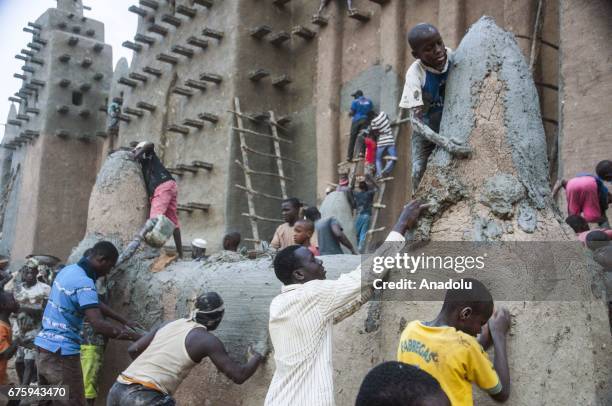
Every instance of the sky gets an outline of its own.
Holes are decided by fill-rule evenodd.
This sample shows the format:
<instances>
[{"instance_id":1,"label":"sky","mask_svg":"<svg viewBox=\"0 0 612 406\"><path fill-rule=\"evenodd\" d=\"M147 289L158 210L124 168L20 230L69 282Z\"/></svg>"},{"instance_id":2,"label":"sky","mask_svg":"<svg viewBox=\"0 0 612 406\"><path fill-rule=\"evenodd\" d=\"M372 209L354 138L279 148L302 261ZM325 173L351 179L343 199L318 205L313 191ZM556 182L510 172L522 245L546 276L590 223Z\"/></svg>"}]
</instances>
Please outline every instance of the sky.
<instances>
[{"instance_id":1,"label":"sky","mask_svg":"<svg viewBox=\"0 0 612 406\"><path fill-rule=\"evenodd\" d=\"M0 0L0 60L4 61L0 66L0 139L4 132L4 127L11 103L7 99L21 88L21 80L13 77L13 73L22 73L21 68L23 61L15 58L31 39L32 35L23 31L29 21L33 22L48 9L56 7L56 0ZM111 45L113 50L113 68L120 57L126 57L129 63L132 55L132 51L121 46L124 41L132 39L135 35L137 24L137 15L128 11L129 6L137 3L136 1L116 0L84 0L84 5L92 8L92 10L84 10L84 16L103 22L105 26L105 42Z\"/></svg>"}]
</instances>

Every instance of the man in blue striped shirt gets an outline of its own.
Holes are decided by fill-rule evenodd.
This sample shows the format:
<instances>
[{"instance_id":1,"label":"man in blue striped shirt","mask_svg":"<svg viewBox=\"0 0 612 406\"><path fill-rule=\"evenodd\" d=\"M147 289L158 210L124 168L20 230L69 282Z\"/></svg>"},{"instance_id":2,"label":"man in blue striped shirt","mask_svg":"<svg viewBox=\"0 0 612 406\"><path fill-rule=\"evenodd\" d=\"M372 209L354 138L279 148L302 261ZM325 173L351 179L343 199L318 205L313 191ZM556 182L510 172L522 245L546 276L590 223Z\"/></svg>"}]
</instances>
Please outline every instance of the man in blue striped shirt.
<instances>
[{"instance_id":1,"label":"man in blue striped shirt","mask_svg":"<svg viewBox=\"0 0 612 406\"><path fill-rule=\"evenodd\" d=\"M107 241L101 241L94 245L78 263L63 268L55 278L43 316L42 328L34 342L38 351L37 367L39 376L39 385L69 385L69 399L66 404L85 404L80 358L81 332L85 315L96 332L110 338L136 340L141 336L123 325L118 325L105 320L104 316L113 317L114 312L98 300L95 279L105 275L114 267L118 257L118 252L114 245ZM56 400L53 404L65 404Z\"/></svg>"}]
</instances>

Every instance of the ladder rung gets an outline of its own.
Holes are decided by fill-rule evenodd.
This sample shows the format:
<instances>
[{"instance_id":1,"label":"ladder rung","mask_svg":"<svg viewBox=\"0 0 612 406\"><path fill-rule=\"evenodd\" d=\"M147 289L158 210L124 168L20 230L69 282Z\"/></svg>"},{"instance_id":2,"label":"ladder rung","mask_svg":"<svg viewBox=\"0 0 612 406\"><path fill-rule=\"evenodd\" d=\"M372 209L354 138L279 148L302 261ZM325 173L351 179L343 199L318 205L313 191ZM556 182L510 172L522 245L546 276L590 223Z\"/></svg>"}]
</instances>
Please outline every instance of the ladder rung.
<instances>
[{"instance_id":1,"label":"ladder rung","mask_svg":"<svg viewBox=\"0 0 612 406\"><path fill-rule=\"evenodd\" d=\"M241 132L248 134L255 135L263 137L270 138L288 143L292 143L292 141L291 140L287 140L283 138L278 137L274 137L273 135L261 133L254 131L236 127L231 127L234 131Z\"/></svg>"},{"instance_id":2,"label":"ladder rung","mask_svg":"<svg viewBox=\"0 0 612 406\"><path fill-rule=\"evenodd\" d=\"M284 220L274 219L264 217L256 215L252 215L248 213L243 213L240 215L251 218L255 220L265 221L269 222L282 223L284 222Z\"/></svg>"},{"instance_id":3,"label":"ladder rung","mask_svg":"<svg viewBox=\"0 0 612 406\"><path fill-rule=\"evenodd\" d=\"M371 234L384 231L387 228L383 227L379 227L381 228L371 229L366 232L369 234Z\"/></svg>"},{"instance_id":4,"label":"ladder rung","mask_svg":"<svg viewBox=\"0 0 612 406\"><path fill-rule=\"evenodd\" d=\"M242 190L249 194L261 196L280 201L284 200L281 196L276 196L261 192L253 190L254 189L249 189L243 185L235 184L234 186L237 188Z\"/></svg>"}]
</instances>

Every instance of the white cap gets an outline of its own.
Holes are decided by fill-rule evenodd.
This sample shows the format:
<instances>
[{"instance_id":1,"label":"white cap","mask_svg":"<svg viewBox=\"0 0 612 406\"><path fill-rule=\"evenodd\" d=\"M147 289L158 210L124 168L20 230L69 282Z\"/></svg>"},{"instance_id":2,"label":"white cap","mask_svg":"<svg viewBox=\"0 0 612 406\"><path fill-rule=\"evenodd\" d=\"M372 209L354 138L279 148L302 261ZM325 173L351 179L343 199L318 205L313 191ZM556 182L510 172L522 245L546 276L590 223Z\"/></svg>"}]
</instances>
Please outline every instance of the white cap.
<instances>
[{"instance_id":1,"label":"white cap","mask_svg":"<svg viewBox=\"0 0 612 406\"><path fill-rule=\"evenodd\" d=\"M135 148L137 149L142 148L148 143L146 141L142 141L138 143Z\"/></svg>"},{"instance_id":2,"label":"white cap","mask_svg":"<svg viewBox=\"0 0 612 406\"><path fill-rule=\"evenodd\" d=\"M206 248L207 244L207 241L205 240L200 238L196 238L191 242L192 246L199 248Z\"/></svg>"}]
</instances>

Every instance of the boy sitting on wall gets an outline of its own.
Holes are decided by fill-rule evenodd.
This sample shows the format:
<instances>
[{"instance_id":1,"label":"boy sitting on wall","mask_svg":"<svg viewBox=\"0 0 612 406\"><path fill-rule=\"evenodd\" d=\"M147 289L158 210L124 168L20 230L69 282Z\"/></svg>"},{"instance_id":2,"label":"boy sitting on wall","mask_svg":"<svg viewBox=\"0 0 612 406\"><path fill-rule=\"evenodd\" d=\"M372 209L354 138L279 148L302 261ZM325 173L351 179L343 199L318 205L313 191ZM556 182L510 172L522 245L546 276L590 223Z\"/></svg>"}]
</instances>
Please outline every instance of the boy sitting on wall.
<instances>
[{"instance_id":1,"label":"boy sitting on wall","mask_svg":"<svg viewBox=\"0 0 612 406\"><path fill-rule=\"evenodd\" d=\"M460 156L468 156L471 149L453 140L439 135L440 125L444 104L446 83L452 63L451 49L446 48L438 30L431 24L421 23L413 27L408 34L408 41L416 60L407 71L404 88L399 107L405 109L409 109L410 119L412 127L412 182L413 192L417 189L426 167L428 159L435 146L441 147L453 154Z\"/></svg>"},{"instance_id":2,"label":"boy sitting on wall","mask_svg":"<svg viewBox=\"0 0 612 406\"><path fill-rule=\"evenodd\" d=\"M436 318L430 322L413 321L407 325L401 336L397 354L398 361L417 366L436 378L454 406L473 405L472 381L487 392L495 401L503 402L508 399L510 390L510 380L506 349L506 334L510 326L510 313L505 307L493 312L494 304L491 294L482 283L474 279L465 278L465 282L471 282L471 289L452 289L447 291L442 309ZM485 351L493 343L495 356L493 365Z\"/></svg>"}]
</instances>

